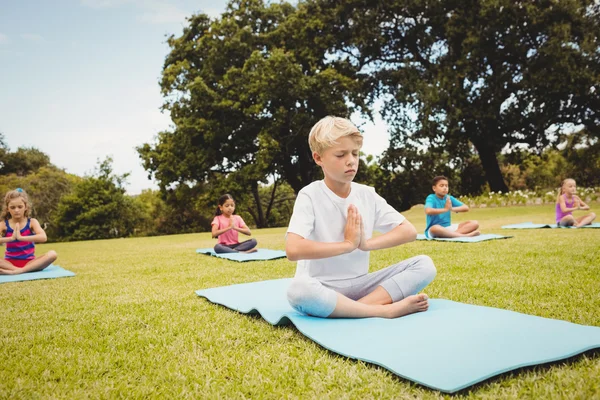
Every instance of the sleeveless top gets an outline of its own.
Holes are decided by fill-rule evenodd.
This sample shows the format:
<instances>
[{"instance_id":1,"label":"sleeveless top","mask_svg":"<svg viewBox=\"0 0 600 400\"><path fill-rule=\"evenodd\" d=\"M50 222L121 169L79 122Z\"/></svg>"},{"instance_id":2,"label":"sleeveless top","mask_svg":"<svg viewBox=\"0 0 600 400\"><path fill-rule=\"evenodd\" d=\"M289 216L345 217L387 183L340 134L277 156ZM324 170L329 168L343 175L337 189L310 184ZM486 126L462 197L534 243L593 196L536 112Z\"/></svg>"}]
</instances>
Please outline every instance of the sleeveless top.
<instances>
[{"instance_id":1,"label":"sleeveless top","mask_svg":"<svg viewBox=\"0 0 600 400\"><path fill-rule=\"evenodd\" d=\"M33 242L16 241L6 243L5 259L30 260L34 259L35 245ZM25 226L20 231L21 236L31 236L35 233L31 230L29 217ZM7 230L5 237L12 237L14 233L13 228L9 226L8 218L5 222Z\"/></svg>"},{"instance_id":2,"label":"sleeveless top","mask_svg":"<svg viewBox=\"0 0 600 400\"><path fill-rule=\"evenodd\" d=\"M556 205L556 223L559 223L562 218L568 215L572 215L572 211L567 212L563 213L559 202L557 202ZM568 202L566 197L564 194L562 195L565 200L565 206L568 208L573 208L575 201L573 197L571 203Z\"/></svg>"}]
</instances>

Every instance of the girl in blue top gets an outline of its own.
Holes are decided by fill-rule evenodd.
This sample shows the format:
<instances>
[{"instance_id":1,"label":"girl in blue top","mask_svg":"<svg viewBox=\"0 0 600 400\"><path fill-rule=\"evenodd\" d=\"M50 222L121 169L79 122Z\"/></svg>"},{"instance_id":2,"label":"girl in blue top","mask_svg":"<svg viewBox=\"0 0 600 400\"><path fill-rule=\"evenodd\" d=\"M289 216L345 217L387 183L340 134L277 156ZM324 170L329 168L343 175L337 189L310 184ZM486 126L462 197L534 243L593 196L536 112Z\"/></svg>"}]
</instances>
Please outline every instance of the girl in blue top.
<instances>
[{"instance_id":1,"label":"girl in blue top","mask_svg":"<svg viewBox=\"0 0 600 400\"><path fill-rule=\"evenodd\" d=\"M427 216L427 225L425 231L425 235L429 238L448 238L480 235L478 222L474 220L466 221L459 224L451 224L451 211L456 212L465 212L469 211L469 207L452 196L448 194L449 187L447 178L443 176L438 176L433 179L433 188L434 194L430 194L427 198L425 203L424 210Z\"/></svg>"}]
</instances>

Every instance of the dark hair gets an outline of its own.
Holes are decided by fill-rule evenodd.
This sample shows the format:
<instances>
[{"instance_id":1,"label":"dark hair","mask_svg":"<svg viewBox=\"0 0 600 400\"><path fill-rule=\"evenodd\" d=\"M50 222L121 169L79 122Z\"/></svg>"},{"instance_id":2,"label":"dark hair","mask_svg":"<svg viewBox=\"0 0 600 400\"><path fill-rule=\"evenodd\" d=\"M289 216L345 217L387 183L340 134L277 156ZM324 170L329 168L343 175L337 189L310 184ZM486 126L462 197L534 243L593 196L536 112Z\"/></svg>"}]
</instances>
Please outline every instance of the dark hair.
<instances>
[{"instance_id":1,"label":"dark hair","mask_svg":"<svg viewBox=\"0 0 600 400\"><path fill-rule=\"evenodd\" d=\"M433 178L432 182L432 186L436 186L439 181L444 180L448 181L448 178L444 176L437 176Z\"/></svg>"},{"instance_id":2,"label":"dark hair","mask_svg":"<svg viewBox=\"0 0 600 400\"><path fill-rule=\"evenodd\" d=\"M218 200L218 202L219 206L222 206L226 201L230 199L234 201L235 204L235 201L231 195L229 194L223 194ZM217 207L216 209L215 216L221 215L222 213L219 207Z\"/></svg>"}]
</instances>

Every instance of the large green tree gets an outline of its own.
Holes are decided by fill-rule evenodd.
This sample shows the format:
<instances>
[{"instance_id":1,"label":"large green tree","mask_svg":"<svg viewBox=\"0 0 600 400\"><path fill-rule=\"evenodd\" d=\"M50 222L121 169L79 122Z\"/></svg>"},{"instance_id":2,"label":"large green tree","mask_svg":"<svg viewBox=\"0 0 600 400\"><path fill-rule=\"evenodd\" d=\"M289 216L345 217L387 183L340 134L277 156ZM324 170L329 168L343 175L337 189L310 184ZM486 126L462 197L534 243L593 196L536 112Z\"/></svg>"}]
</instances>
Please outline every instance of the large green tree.
<instances>
[{"instance_id":1,"label":"large green tree","mask_svg":"<svg viewBox=\"0 0 600 400\"><path fill-rule=\"evenodd\" d=\"M393 128L391 154L398 149L406 153L410 149L443 148L453 156L456 165L469 154L469 141L476 150L492 190L506 190L497 159L498 152L506 148L524 145L537 150L557 143L561 133L575 125L582 125L597 138L600 134L600 4L592 0L535 1L491 0L350 0L338 3L325 0L308 0L307 7L313 7L313 16L327 26L329 32L337 32L337 44L331 48L337 58L347 60L361 68L370 87L373 99L382 99L385 118Z\"/></svg>"},{"instance_id":2,"label":"large green tree","mask_svg":"<svg viewBox=\"0 0 600 400\"><path fill-rule=\"evenodd\" d=\"M174 124L173 130L159 133L156 143L143 145L138 150L144 166L157 180L162 192L182 186L207 185L218 188L216 181L228 178L241 184L256 206L256 220L259 227L269 220L261 198L260 184L267 185L273 176L276 182L286 181L296 192L312 181L319 172L312 159L307 142L308 131L316 121L329 114L349 116L353 105L361 104L359 84L353 77L353 68L346 62L333 63L326 57L334 36L321 36L320 20L312 20L305 14L298 14L294 6L287 3L266 5L260 0L239 0L230 2L225 13L213 20L202 14L192 16L181 37L169 37L170 52L165 62L161 84L165 101L164 108L169 111Z\"/></svg>"}]
</instances>

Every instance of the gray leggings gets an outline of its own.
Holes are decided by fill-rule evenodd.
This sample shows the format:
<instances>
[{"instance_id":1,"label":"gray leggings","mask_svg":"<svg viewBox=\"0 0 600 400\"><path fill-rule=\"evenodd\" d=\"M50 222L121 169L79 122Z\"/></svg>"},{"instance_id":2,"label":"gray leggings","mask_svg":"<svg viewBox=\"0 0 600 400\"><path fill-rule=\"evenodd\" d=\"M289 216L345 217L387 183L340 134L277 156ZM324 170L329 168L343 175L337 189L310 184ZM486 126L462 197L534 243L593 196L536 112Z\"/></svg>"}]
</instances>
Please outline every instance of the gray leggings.
<instances>
[{"instance_id":1,"label":"gray leggings","mask_svg":"<svg viewBox=\"0 0 600 400\"><path fill-rule=\"evenodd\" d=\"M251 239L240 243L229 245L220 244L216 244L214 248L215 253L236 253L242 251L246 251L251 249L257 246L257 242L256 239Z\"/></svg>"},{"instance_id":2,"label":"gray leggings","mask_svg":"<svg viewBox=\"0 0 600 400\"><path fill-rule=\"evenodd\" d=\"M319 317L328 317L334 310L337 303L337 292L353 300L357 300L374 291L378 286L382 286L389 294L394 303L408 296L416 294L431 282L436 274L436 269L430 257L421 255L403 261L376 272L350 279L323 282L308 276L298 276L293 279L287 293L289 303L293 308L302 313Z\"/></svg>"}]
</instances>

